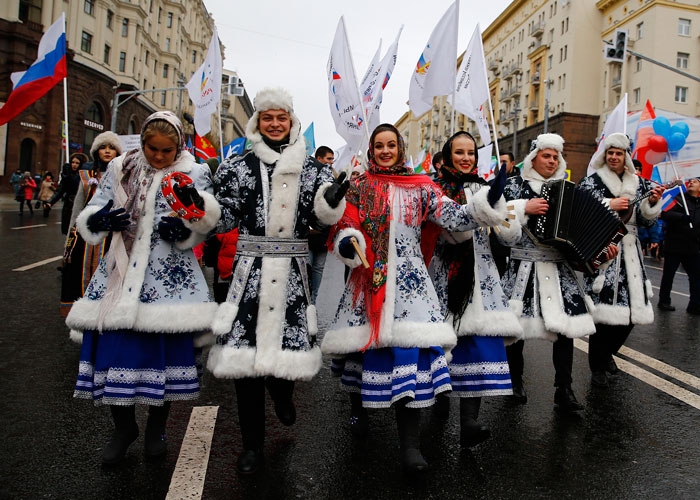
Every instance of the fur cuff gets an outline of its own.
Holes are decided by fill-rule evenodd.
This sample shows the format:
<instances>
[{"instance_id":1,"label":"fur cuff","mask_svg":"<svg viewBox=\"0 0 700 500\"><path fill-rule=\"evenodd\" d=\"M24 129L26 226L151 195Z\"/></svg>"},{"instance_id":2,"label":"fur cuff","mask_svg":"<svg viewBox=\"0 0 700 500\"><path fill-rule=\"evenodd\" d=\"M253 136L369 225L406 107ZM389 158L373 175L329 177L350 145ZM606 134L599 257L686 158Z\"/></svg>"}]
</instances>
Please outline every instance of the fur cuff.
<instances>
[{"instance_id":1,"label":"fur cuff","mask_svg":"<svg viewBox=\"0 0 700 500\"><path fill-rule=\"evenodd\" d=\"M316 306L312 304L307 306L307 311L306 315L307 319L307 328L310 336L314 337L318 334L317 317L317 313Z\"/></svg>"},{"instance_id":2,"label":"fur cuff","mask_svg":"<svg viewBox=\"0 0 700 500\"><path fill-rule=\"evenodd\" d=\"M510 247L514 246L519 242L522 237L522 226L516 215L516 219L512 220L508 218L508 226L501 225L493 227L495 228L497 239L504 245Z\"/></svg>"},{"instance_id":3,"label":"fur cuff","mask_svg":"<svg viewBox=\"0 0 700 500\"><path fill-rule=\"evenodd\" d=\"M333 183L324 183L317 191L315 195L313 212L321 223L327 226L335 224L342 216L345 210L346 204L346 200L342 199L337 207L333 208L326 202L324 195L327 190Z\"/></svg>"},{"instance_id":4,"label":"fur cuff","mask_svg":"<svg viewBox=\"0 0 700 500\"><path fill-rule=\"evenodd\" d=\"M71 328L69 335L70 340L78 344L82 344L83 340L83 332L78 330L72 329Z\"/></svg>"},{"instance_id":5,"label":"fur cuff","mask_svg":"<svg viewBox=\"0 0 700 500\"><path fill-rule=\"evenodd\" d=\"M216 226L221 214L221 209L219 204L214 197L214 196L204 191L197 191L204 200L205 215L200 220L193 222L182 219L185 226L193 232L186 240L175 243L176 248L183 250L187 250L192 248L205 240L209 232Z\"/></svg>"},{"instance_id":6,"label":"fur cuff","mask_svg":"<svg viewBox=\"0 0 700 500\"><path fill-rule=\"evenodd\" d=\"M655 220L661 214L662 204L660 200L658 201L652 206L649 201L649 198L646 198L640 203L639 208L640 215L645 219L651 220Z\"/></svg>"},{"instance_id":7,"label":"fur cuff","mask_svg":"<svg viewBox=\"0 0 700 500\"><path fill-rule=\"evenodd\" d=\"M353 268L363 264L360 258L356 253L353 259L348 259L340 255L338 246L345 237L350 237L354 236L357 240L361 250L366 254L366 242L363 234L359 230L352 228L345 228L337 233L333 248L333 252L344 265Z\"/></svg>"},{"instance_id":8,"label":"fur cuff","mask_svg":"<svg viewBox=\"0 0 700 500\"><path fill-rule=\"evenodd\" d=\"M500 197L495 207L491 207L487 200L489 189L480 189L474 196L471 203L472 205L472 214L481 226L496 226L506 219L507 213L505 198Z\"/></svg>"},{"instance_id":9,"label":"fur cuff","mask_svg":"<svg viewBox=\"0 0 700 500\"><path fill-rule=\"evenodd\" d=\"M512 200L506 203L509 205L513 205L515 214L516 214L517 220L520 224L522 226L526 225L529 219L529 215L525 214L525 208L528 200L522 199L518 199L516 200Z\"/></svg>"},{"instance_id":10,"label":"fur cuff","mask_svg":"<svg viewBox=\"0 0 700 500\"><path fill-rule=\"evenodd\" d=\"M228 302L220 304L215 315L211 328L214 336L222 336L227 334L231 331L233 323L238 312L238 306Z\"/></svg>"},{"instance_id":11,"label":"fur cuff","mask_svg":"<svg viewBox=\"0 0 700 500\"><path fill-rule=\"evenodd\" d=\"M110 233L106 231L94 233L88 228L87 221L89 217L99 211L103 207L92 206L88 206L82 210L76 220L76 227L83 239L90 245L99 245Z\"/></svg>"},{"instance_id":12,"label":"fur cuff","mask_svg":"<svg viewBox=\"0 0 700 500\"><path fill-rule=\"evenodd\" d=\"M195 348L210 346L215 344L215 337L209 332L207 332L199 335L195 335L193 339L193 343Z\"/></svg>"}]
</instances>

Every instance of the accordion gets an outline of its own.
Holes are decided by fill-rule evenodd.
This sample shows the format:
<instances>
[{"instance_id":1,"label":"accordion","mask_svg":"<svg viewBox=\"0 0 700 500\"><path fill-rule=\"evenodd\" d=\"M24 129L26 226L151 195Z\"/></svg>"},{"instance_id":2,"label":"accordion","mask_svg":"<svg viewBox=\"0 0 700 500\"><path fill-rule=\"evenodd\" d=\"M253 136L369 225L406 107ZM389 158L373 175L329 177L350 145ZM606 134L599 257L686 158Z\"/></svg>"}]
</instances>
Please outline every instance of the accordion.
<instances>
[{"instance_id":1,"label":"accordion","mask_svg":"<svg viewBox=\"0 0 700 500\"><path fill-rule=\"evenodd\" d=\"M590 193L579 188L573 183L562 179L548 182L543 184L540 196L548 202L549 208L546 214L531 216L528 222L529 229L539 242L552 246L560 250L569 261L579 270L593 272L607 259L605 251L609 245L618 243L627 232L624 224L618 216L604 205Z\"/></svg>"}]
</instances>

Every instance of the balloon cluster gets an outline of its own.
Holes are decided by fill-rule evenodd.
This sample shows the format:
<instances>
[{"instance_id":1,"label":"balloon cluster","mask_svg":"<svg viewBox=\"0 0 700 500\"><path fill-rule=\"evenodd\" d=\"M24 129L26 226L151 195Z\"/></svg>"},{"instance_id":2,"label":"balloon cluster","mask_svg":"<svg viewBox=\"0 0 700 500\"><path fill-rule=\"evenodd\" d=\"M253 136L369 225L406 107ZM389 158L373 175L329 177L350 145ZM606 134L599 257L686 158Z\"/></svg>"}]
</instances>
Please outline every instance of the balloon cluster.
<instances>
[{"instance_id":1,"label":"balloon cluster","mask_svg":"<svg viewBox=\"0 0 700 500\"><path fill-rule=\"evenodd\" d=\"M668 119L660 116L655 118L653 122L653 128L655 135L650 138L648 142L649 149L646 154L645 160L651 164L656 164L664 160L667 152L674 152L678 151L684 147L690 131L688 124L684 122L678 122L672 126Z\"/></svg>"}]
</instances>

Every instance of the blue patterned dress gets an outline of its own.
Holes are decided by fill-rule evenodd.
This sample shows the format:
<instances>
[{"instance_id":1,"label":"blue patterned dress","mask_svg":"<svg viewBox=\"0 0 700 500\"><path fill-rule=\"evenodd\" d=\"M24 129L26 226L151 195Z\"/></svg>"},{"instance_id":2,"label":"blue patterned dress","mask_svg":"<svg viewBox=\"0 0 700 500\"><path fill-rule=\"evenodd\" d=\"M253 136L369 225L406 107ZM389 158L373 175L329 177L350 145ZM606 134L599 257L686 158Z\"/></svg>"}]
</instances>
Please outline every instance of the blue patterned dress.
<instances>
[{"instance_id":1,"label":"blue patterned dress","mask_svg":"<svg viewBox=\"0 0 700 500\"><path fill-rule=\"evenodd\" d=\"M199 393L198 371L195 356L195 337L202 338L209 329L216 307L210 298L208 286L192 250L215 225L220 213L218 205L211 194L212 186L208 167L195 164L191 155L185 152L168 169L158 170L142 164L135 167L132 182L136 179L141 186L142 205L137 203L131 214L137 213L139 221L126 230L134 237L127 246L128 261L119 298L107 307L102 307L110 283L115 277L114 270L108 271L107 255L102 259L83 297L75 303L67 319L73 338L82 338L79 372L74 397L94 400L95 404L120 405L144 404L161 405L166 401L195 399ZM193 232L187 240L175 244L162 240L156 230L161 217L171 215L171 210L161 193L160 184L164 175L175 170L190 176L205 202L206 216L196 223L184 222ZM104 233L92 233L87 227L87 219L113 198L126 162L123 156L113 161L102 179L95 195L77 219L78 229L87 242L104 237Z\"/></svg>"}]
</instances>

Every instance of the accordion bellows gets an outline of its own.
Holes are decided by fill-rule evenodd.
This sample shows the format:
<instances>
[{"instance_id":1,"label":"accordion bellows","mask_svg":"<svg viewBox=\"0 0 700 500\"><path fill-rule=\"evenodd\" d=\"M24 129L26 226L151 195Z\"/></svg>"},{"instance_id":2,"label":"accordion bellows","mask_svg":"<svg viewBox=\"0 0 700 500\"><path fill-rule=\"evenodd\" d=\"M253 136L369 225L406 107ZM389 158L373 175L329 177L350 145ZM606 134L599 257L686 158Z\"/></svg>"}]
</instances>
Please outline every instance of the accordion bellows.
<instances>
[{"instance_id":1,"label":"accordion bellows","mask_svg":"<svg viewBox=\"0 0 700 500\"><path fill-rule=\"evenodd\" d=\"M608 245L618 243L627 232L626 228L619 217L590 193L579 188L574 183L562 179L548 182L543 185L541 195L550 205L547 214L530 217L528 224L530 230L539 242L552 246L560 250L568 260L581 270L592 272L607 260L605 252Z\"/></svg>"}]
</instances>

